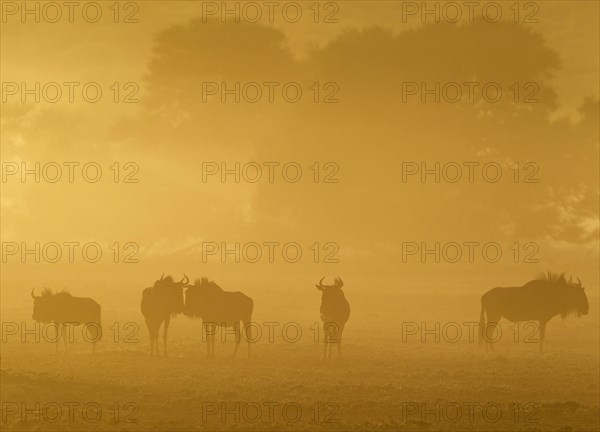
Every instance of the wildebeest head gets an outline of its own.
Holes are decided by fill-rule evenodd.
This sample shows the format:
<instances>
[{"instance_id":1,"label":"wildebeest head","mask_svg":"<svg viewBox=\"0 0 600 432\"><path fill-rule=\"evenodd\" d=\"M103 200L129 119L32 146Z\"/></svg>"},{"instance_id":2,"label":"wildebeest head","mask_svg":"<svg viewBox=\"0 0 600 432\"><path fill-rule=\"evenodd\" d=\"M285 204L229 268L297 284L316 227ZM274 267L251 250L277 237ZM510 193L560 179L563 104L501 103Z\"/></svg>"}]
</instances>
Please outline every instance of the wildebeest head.
<instances>
[{"instance_id":1,"label":"wildebeest head","mask_svg":"<svg viewBox=\"0 0 600 432\"><path fill-rule=\"evenodd\" d=\"M317 289L322 292L322 297L323 301L328 301L326 300L332 299L339 298L344 296L342 289L343 285L343 281L338 276L335 280L333 285L323 285L323 281L325 278L323 277L316 286Z\"/></svg>"},{"instance_id":2,"label":"wildebeest head","mask_svg":"<svg viewBox=\"0 0 600 432\"><path fill-rule=\"evenodd\" d=\"M35 321L42 322L50 322L55 320L57 312L59 311L60 307L59 301L61 296L71 296L65 291L55 294L49 289L44 289L41 295L35 296L34 293L35 287L30 294L34 300L33 314L32 317Z\"/></svg>"},{"instance_id":3,"label":"wildebeest head","mask_svg":"<svg viewBox=\"0 0 600 432\"><path fill-rule=\"evenodd\" d=\"M170 312L175 315L184 312L183 289L189 283L189 279L184 273L184 277L179 282L175 282L171 276L164 277L164 273L159 280L155 281L153 288L168 294L164 296L161 296L162 300L168 303Z\"/></svg>"},{"instance_id":4,"label":"wildebeest head","mask_svg":"<svg viewBox=\"0 0 600 432\"><path fill-rule=\"evenodd\" d=\"M578 315L587 315L589 311L589 303L580 279L577 277L577 283L572 282L572 280L569 281L572 288L571 298L572 306L575 311Z\"/></svg>"},{"instance_id":5,"label":"wildebeest head","mask_svg":"<svg viewBox=\"0 0 600 432\"><path fill-rule=\"evenodd\" d=\"M211 306L207 304L213 295L223 291L214 281L210 281L205 276L200 279L196 279L193 285L187 285L185 297L185 305L183 313L187 316L192 317L202 316L203 308Z\"/></svg>"}]
</instances>

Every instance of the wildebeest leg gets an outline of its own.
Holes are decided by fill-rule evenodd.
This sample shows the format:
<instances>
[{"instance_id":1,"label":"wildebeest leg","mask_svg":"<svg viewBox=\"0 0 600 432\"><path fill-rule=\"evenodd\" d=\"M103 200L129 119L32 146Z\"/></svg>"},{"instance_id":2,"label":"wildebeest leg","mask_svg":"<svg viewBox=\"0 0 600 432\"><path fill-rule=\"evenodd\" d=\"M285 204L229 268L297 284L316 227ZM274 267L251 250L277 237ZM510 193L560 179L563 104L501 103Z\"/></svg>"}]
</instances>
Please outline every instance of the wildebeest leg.
<instances>
[{"instance_id":1,"label":"wildebeest leg","mask_svg":"<svg viewBox=\"0 0 600 432\"><path fill-rule=\"evenodd\" d=\"M202 341L205 342L206 342L207 350L207 358L208 356L208 342L207 327L205 323L202 323Z\"/></svg>"},{"instance_id":2,"label":"wildebeest leg","mask_svg":"<svg viewBox=\"0 0 600 432\"><path fill-rule=\"evenodd\" d=\"M493 320L495 321L489 321L488 326L490 327L487 327L493 330L491 333L488 333L490 336L487 341L487 343L492 354L495 350L494 343L497 341L490 335L495 335L497 331L498 327L498 320Z\"/></svg>"},{"instance_id":3,"label":"wildebeest leg","mask_svg":"<svg viewBox=\"0 0 600 432\"><path fill-rule=\"evenodd\" d=\"M216 324L212 324L211 327L211 358L214 358L215 356L215 342L217 325Z\"/></svg>"},{"instance_id":4,"label":"wildebeest leg","mask_svg":"<svg viewBox=\"0 0 600 432\"><path fill-rule=\"evenodd\" d=\"M98 328L94 326L94 327L96 330L94 332L94 336L92 342L92 351L94 355L96 352L96 342L98 338ZM86 334L87 334L89 327L87 324L84 324Z\"/></svg>"},{"instance_id":5,"label":"wildebeest leg","mask_svg":"<svg viewBox=\"0 0 600 432\"><path fill-rule=\"evenodd\" d=\"M203 324L203 329L204 337L206 341L206 345L207 349L206 356L208 358L210 358L210 340L209 335L210 333L208 324Z\"/></svg>"},{"instance_id":6,"label":"wildebeest leg","mask_svg":"<svg viewBox=\"0 0 600 432\"><path fill-rule=\"evenodd\" d=\"M488 352L488 347L491 352L494 352L494 344L496 340L495 338L497 334L497 328L498 322L502 315L496 312L488 310L487 315L488 319L487 323L485 327L484 335L486 344L486 352Z\"/></svg>"},{"instance_id":7,"label":"wildebeest leg","mask_svg":"<svg viewBox=\"0 0 600 432\"><path fill-rule=\"evenodd\" d=\"M235 340L236 344L231 358L235 358L236 355L241 341L241 333L240 322L238 322L234 324Z\"/></svg>"},{"instance_id":8,"label":"wildebeest leg","mask_svg":"<svg viewBox=\"0 0 600 432\"><path fill-rule=\"evenodd\" d=\"M324 350L323 359L329 359L331 356L331 347L333 340L332 342L333 323L329 322L325 322L323 326L324 334Z\"/></svg>"},{"instance_id":9,"label":"wildebeest leg","mask_svg":"<svg viewBox=\"0 0 600 432\"><path fill-rule=\"evenodd\" d=\"M59 348L59 344L61 336L61 335L64 337L61 332L62 332L62 327L57 324L56 325L56 330L55 349L55 353L58 354Z\"/></svg>"},{"instance_id":10,"label":"wildebeest leg","mask_svg":"<svg viewBox=\"0 0 600 432\"><path fill-rule=\"evenodd\" d=\"M207 346L207 358L211 358L211 336L213 333L210 323L203 323L203 331Z\"/></svg>"},{"instance_id":11,"label":"wildebeest leg","mask_svg":"<svg viewBox=\"0 0 600 432\"><path fill-rule=\"evenodd\" d=\"M539 351L541 354L543 351L543 344L545 336L545 330L547 322L548 321L540 320L539 324L540 328L540 332Z\"/></svg>"},{"instance_id":12,"label":"wildebeest leg","mask_svg":"<svg viewBox=\"0 0 600 432\"><path fill-rule=\"evenodd\" d=\"M149 348L148 357L150 357L154 355L154 336L151 330L149 329L150 330L149 333L150 346Z\"/></svg>"},{"instance_id":13,"label":"wildebeest leg","mask_svg":"<svg viewBox=\"0 0 600 432\"><path fill-rule=\"evenodd\" d=\"M64 351L65 355L67 353L68 345L68 340L66 330L67 326L66 324L62 324L62 335L64 343ZM70 336L70 333L69 334Z\"/></svg>"},{"instance_id":14,"label":"wildebeest leg","mask_svg":"<svg viewBox=\"0 0 600 432\"><path fill-rule=\"evenodd\" d=\"M145 322L146 322L149 334L150 348L148 353L148 357L154 356L153 355L154 338L153 327L154 327L151 322L146 317Z\"/></svg>"},{"instance_id":15,"label":"wildebeest leg","mask_svg":"<svg viewBox=\"0 0 600 432\"><path fill-rule=\"evenodd\" d=\"M99 323L95 322L84 323L84 331L86 332L86 336L90 334L89 331L91 327L93 329L92 334L93 334L92 339L92 351L94 355L96 352L96 344L101 338L101 327ZM87 336L86 339L87 341Z\"/></svg>"},{"instance_id":16,"label":"wildebeest leg","mask_svg":"<svg viewBox=\"0 0 600 432\"><path fill-rule=\"evenodd\" d=\"M327 353L328 337L326 328L326 324L324 322L323 327L323 339L324 346L323 344L324 349L322 358L325 359L327 359Z\"/></svg>"},{"instance_id":17,"label":"wildebeest leg","mask_svg":"<svg viewBox=\"0 0 600 432\"><path fill-rule=\"evenodd\" d=\"M167 351L167 338L168 328L170 324L170 316L167 316L164 323L163 339L164 345L164 354L166 358L168 356ZM157 346L157 350L158 352L158 348Z\"/></svg>"},{"instance_id":18,"label":"wildebeest leg","mask_svg":"<svg viewBox=\"0 0 600 432\"><path fill-rule=\"evenodd\" d=\"M158 323L158 324L154 330L154 343L156 355L158 358L160 355L159 344L159 340L160 328L162 324L162 321Z\"/></svg>"},{"instance_id":19,"label":"wildebeest leg","mask_svg":"<svg viewBox=\"0 0 600 432\"><path fill-rule=\"evenodd\" d=\"M150 328L152 344L151 345L151 355L156 354L156 356L160 356L159 347L158 349L159 341L159 333L162 322L158 321L160 322L153 323L153 325L151 329Z\"/></svg>"},{"instance_id":20,"label":"wildebeest leg","mask_svg":"<svg viewBox=\"0 0 600 432\"><path fill-rule=\"evenodd\" d=\"M152 327L150 336L151 338L151 349L150 356L152 356L156 354L157 356L159 355L158 348L158 330L155 325Z\"/></svg>"},{"instance_id":21,"label":"wildebeest leg","mask_svg":"<svg viewBox=\"0 0 600 432\"><path fill-rule=\"evenodd\" d=\"M247 337L248 349L248 358L251 358L251 345L252 335L251 328L251 324L250 320L246 321L243 321L244 327L244 332L246 339Z\"/></svg>"},{"instance_id":22,"label":"wildebeest leg","mask_svg":"<svg viewBox=\"0 0 600 432\"><path fill-rule=\"evenodd\" d=\"M344 328L343 324L342 326L340 326L337 337L338 358L338 359L341 358L341 352L342 336Z\"/></svg>"},{"instance_id":23,"label":"wildebeest leg","mask_svg":"<svg viewBox=\"0 0 600 432\"><path fill-rule=\"evenodd\" d=\"M328 325L329 329L327 338L328 342L328 357L326 358L331 358L332 354L333 345L336 344L339 353L340 347L341 329L337 322L329 322Z\"/></svg>"}]
</instances>

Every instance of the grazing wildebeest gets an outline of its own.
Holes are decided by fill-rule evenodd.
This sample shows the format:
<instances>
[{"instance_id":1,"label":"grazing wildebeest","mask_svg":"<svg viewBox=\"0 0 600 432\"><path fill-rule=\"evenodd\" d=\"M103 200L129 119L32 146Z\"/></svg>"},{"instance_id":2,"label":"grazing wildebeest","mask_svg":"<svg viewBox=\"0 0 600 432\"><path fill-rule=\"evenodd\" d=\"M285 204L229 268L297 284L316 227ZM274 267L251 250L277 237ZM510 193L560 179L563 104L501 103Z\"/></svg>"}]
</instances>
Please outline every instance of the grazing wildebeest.
<instances>
[{"instance_id":1,"label":"grazing wildebeest","mask_svg":"<svg viewBox=\"0 0 600 432\"><path fill-rule=\"evenodd\" d=\"M56 351L58 352L59 341L62 335L65 347L65 354L67 350L67 325L77 326L83 324L85 327L85 340L93 342L93 351L95 354L96 348L96 342L100 340L102 336L101 317L101 308L99 304L90 298L75 297L65 291L54 293L48 289L44 289L39 297L34 295L34 289L32 289L31 295L34 300L33 313L32 318L36 321L46 323L52 322L57 324ZM93 336L88 335L88 330L92 326L94 329ZM61 332L59 332L58 325L60 325Z\"/></svg>"},{"instance_id":2,"label":"grazing wildebeest","mask_svg":"<svg viewBox=\"0 0 600 432\"><path fill-rule=\"evenodd\" d=\"M493 350L492 340L498 322L503 316L512 322L525 321L539 321L539 349L542 353L546 324L550 319L559 314L564 318L572 313L580 316L588 313L588 300L580 280L576 283L566 280L564 274L559 275L550 273L531 281L520 287L496 287L486 292L481 298L481 310L479 330L479 338L480 344L486 342L486 352L489 346ZM487 314L487 326L485 316Z\"/></svg>"},{"instance_id":3,"label":"grazing wildebeest","mask_svg":"<svg viewBox=\"0 0 600 432\"><path fill-rule=\"evenodd\" d=\"M337 342L338 352L338 357L341 357L341 344L344 327L350 316L350 307L342 290L343 282L339 277L334 280L334 285L323 285L323 277L316 286L322 293L320 312L321 318L323 322L324 338L324 348L323 359L331 358L331 345Z\"/></svg>"},{"instance_id":4,"label":"grazing wildebeest","mask_svg":"<svg viewBox=\"0 0 600 432\"><path fill-rule=\"evenodd\" d=\"M171 317L183 312L183 288L190 281L185 274L181 281L175 283L171 275L165 278L163 273L160 279L156 281L152 287L144 289L141 304L141 310L146 322L149 331L150 339L150 350L148 356L152 356L156 346L156 355L159 356L158 342L160 325L164 322L163 340L164 344L164 353L167 357L167 335Z\"/></svg>"},{"instance_id":5,"label":"grazing wildebeest","mask_svg":"<svg viewBox=\"0 0 600 432\"><path fill-rule=\"evenodd\" d=\"M203 322L203 330L207 343L207 357L214 357L214 342L217 327L234 327L236 344L232 356L235 357L241 340L241 333L240 322L242 323L248 344L248 359L251 355L251 321L254 304L253 300L241 292L233 292L225 291L214 282L204 277L200 280L196 280L194 285L188 285L186 292L185 307L184 314L191 317L200 317Z\"/></svg>"}]
</instances>

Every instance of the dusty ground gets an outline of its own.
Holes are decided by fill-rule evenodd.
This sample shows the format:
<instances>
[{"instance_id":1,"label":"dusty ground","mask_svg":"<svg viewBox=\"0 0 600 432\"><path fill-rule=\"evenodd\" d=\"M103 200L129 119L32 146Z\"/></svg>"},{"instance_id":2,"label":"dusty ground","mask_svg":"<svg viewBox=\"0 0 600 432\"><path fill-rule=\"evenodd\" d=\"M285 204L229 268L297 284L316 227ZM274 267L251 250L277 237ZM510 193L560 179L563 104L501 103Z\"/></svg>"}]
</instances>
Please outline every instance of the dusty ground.
<instances>
[{"instance_id":1,"label":"dusty ground","mask_svg":"<svg viewBox=\"0 0 600 432\"><path fill-rule=\"evenodd\" d=\"M589 431L599 429L598 318L595 306L587 317L552 320L547 330L546 353L538 355L537 344L522 342L531 330L522 326L515 343L515 331L504 321L504 336L496 345L496 353L487 355L470 339L465 321L474 322L478 317L477 309L461 315L470 318L456 321L464 334L455 342L453 305L439 305L422 318L428 329L435 329L435 317L440 320L439 343L433 334L402 335L402 323L415 322L420 327L421 320L414 320L407 305L396 314L389 310L377 314L356 312L346 331L343 359L320 360L322 344L314 341L313 321L298 321L288 325L288 339L284 339L281 328L287 322L276 316L254 316L264 333L254 347L254 358L246 360L246 346L241 346L238 358L231 360L232 340L217 346L217 359L205 359L205 346L201 344L200 323L181 316L172 321L169 346L171 356L147 359L147 332L136 310L108 310L104 315L105 336L95 356L77 332L68 354L54 354L54 344L27 337L26 343L3 330L1 369L2 430L129 430L133 431L238 430L472 430ZM3 322L22 320L33 329L29 310L3 310ZM274 327L274 342L269 341L267 321L281 323ZM124 327L132 315L140 327ZM297 328L303 329L299 342L292 342ZM117 322L121 329L119 335L110 326ZM303 310L297 316L312 316ZM128 334L132 343L122 342Z\"/></svg>"}]
</instances>

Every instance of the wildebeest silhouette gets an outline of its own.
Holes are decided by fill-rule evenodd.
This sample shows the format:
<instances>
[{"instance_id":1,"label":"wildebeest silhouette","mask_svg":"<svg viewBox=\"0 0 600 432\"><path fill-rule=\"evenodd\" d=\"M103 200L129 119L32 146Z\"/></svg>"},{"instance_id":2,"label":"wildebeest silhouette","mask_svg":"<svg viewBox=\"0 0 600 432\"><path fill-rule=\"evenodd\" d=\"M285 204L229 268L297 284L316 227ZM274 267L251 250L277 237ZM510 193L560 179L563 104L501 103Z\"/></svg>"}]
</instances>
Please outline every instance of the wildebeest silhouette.
<instances>
[{"instance_id":1,"label":"wildebeest silhouette","mask_svg":"<svg viewBox=\"0 0 600 432\"><path fill-rule=\"evenodd\" d=\"M211 358L215 356L214 348L216 327L234 327L236 344L232 356L236 356L241 340L241 333L240 322L242 323L248 343L248 359L251 355L251 321L254 304L253 300L241 292L233 292L225 291L214 282L205 277L195 281L194 285L188 285L186 292L185 307L184 314L190 317L200 317L203 322L203 330L207 343L207 357Z\"/></svg>"},{"instance_id":2,"label":"wildebeest silhouette","mask_svg":"<svg viewBox=\"0 0 600 432\"><path fill-rule=\"evenodd\" d=\"M342 290L343 282L340 278L336 278L333 285L322 285L324 276L316 286L318 290L322 292L320 311L321 318L323 322L324 340L324 346L323 359L331 358L331 345L337 342L338 352L338 357L341 357L341 344L344 327L350 316L350 307Z\"/></svg>"},{"instance_id":3,"label":"wildebeest silhouette","mask_svg":"<svg viewBox=\"0 0 600 432\"><path fill-rule=\"evenodd\" d=\"M148 356L152 356L156 346L156 355L159 355L158 343L159 331L161 325L164 321L164 330L163 335L164 353L167 357L167 335L171 317L183 312L183 288L190 281L185 274L181 281L175 282L171 276L164 277L164 273L160 279L156 281L152 287L144 289L142 296L141 306L141 310L146 322L149 331L150 339L150 350Z\"/></svg>"},{"instance_id":4,"label":"wildebeest silhouette","mask_svg":"<svg viewBox=\"0 0 600 432\"><path fill-rule=\"evenodd\" d=\"M584 315L588 313L588 300L580 280L576 283L566 280L564 273L559 275L549 272L519 287L496 287L486 292L481 298L481 309L479 329L479 338L480 344L486 343L486 352L489 346L493 352L493 335L499 320L503 317L513 322L524 321L539 321L539 349L542 353L545 334L545 328L548 321L559 313L563 319L570 314Z\"/></svg>"},{"instance_id":5,"label":"wildebeest silhouette","mask_svg":"<svg viewBox=\"0 0 600 432\"><path fill-rule=\"evenodd\" d=\"M34 300L33 313L32 318L36 321L46 323L53 322L60 326L61 331L60 334L57 326L56 349L58 353L58 346L61 335L64 341L65 354L67 350L67 325L77 326L83 324L85 327L85 340L92 342L93 351L95 354L96 348L96 342L100 340L102 336L101 317L101 308L99 304L91 298L75 297L66 291L55 293L48 289L44 289L39 297L34 295L34 289L32 289L31 295ZM89 328L93 328L92 337L89 333Z\"/></svg>"}]
</instances>

